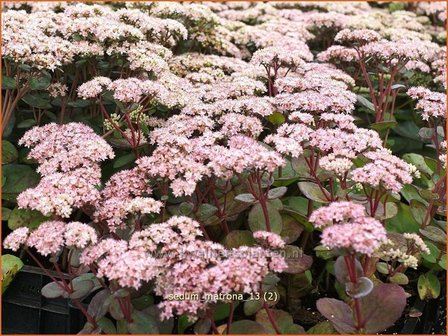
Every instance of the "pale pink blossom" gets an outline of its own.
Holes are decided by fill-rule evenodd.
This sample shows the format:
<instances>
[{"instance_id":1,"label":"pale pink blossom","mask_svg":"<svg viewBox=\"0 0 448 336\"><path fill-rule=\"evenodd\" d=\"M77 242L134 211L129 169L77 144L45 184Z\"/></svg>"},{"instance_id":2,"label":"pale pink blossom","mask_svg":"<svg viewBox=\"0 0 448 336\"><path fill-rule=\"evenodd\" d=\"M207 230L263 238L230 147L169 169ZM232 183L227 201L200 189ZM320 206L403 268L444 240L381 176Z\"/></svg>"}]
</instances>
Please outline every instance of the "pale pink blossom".
<instances>
[{"instance_id":1,"label":"pale pink blossom","mask_svg":"<svg viewBox=\"0 0 448 336\"><path fill-rule=\"evenodd\" d=\"M26 243L29 233L29 229L26 227L23 227L16 229L7 236L3 242L3 246L7 249L12 249L10 250L16 251L24 244Z\"/></svg>"},{"instance_id":2,"label":"pale pink blossom","mask_svg":"<svg viewBox=\"0 0 448 336\"><path fill-rule=\"evenodd\" d=\"M74 246L80 248L85 248L89 244L96 244L98 240L97 233L96 235L95 229L88 225L78 222L71 222L66 225L66 227L64 236L65 240L65 244L68 246Z\"/></svg>"},{"instance_id":3,"label":"pale pink blossom","mask_svg":"<svg viewBox=\"0 0 448 336\"><path fill-rule=\"evenodd\" d=\"M32 232L30 234L26 242L27 246L36 248L37 252L44 256L56 253L60 251L64 245L65 223L60 221L48 221L40 224L38 228Z\"/></svg>"},{"instance_id":4,"label":"pale pink blossom","mask_svg":"<svg viewBox=\"0 0 448 336\"><path fill-rule=\"evenodd\" d=\"M277 234L271 232L263 231L257 231L253 233L254 238L263 246L267 248L276 249L283 248L285 245L285 241Z\"/></svg>"}]
</instances>

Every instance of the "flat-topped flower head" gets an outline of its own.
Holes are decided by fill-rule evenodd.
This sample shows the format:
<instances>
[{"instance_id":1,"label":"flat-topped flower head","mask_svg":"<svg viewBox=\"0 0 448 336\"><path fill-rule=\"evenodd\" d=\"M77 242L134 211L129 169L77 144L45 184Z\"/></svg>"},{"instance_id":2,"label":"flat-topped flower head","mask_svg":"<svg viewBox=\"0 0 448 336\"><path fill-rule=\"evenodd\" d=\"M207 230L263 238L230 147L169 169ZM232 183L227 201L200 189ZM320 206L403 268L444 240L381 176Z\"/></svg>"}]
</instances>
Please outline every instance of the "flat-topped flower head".
<instances>
[{"instance_id":1,"label":"flat-topped flower head","mask_svg":"<svg viewBox=\"0 0 448 336\"><path fill-rule=\"evenodd\" d=\"M44 256L56 253L60 251L64 245L64 235L66 227L66 223L59 221L48 221L40 224L38 228L32 232L30 234L26 242L27 246L36 248L37 252Z\"/></svg>"},{"instance_id":2,"label":"flat-topped flower head","mask_svg":"<svg viewBox=\"0 0 448 336\"><path fill-rule=\"evenodd\" d=\"M77 90L78 94L78 96L84 99L94 98L101 94L105 88L107 88L111 83L112 82L110 78L104 77L95 77L95 78L91 80L80 85Z\"/></svg>"},{"instance_id":3,"label":"flat-topped flower head","mask_svg":"<svg viewBox=\"0 0 448 336\"><path fill-rule=\"evenodd\" d=\"M25 133L23 137L19 140L19 144L23 145L31 149L28 158L36 160L39 164L37 171L43 175L47 175L59 172L68 172L74 169L82 167L88 167L91 165L114 157L114 153L111 146L100 136L95 133L91 128L84 124L80 123L70 123L61 125L52 123L46 125L33 128Z\"/></svg>"},{"instance_id":4,"label":"flat-topped flower head","mask_svg":"<svg viewBox=\"0 0 448 336\"><path fill-rule=\"evenodd\" d=\"M422 87L411 87L406 93L413 99L418 101L415 108L421 113L423 120L427 120L432 117L433 118L446 118L447 109L446 100L446 94L439 92L434 92L426 88Z\"/></svg>"},{"instance_id":5,"label":"flat-topped flower head","mask_svg":"<svg viewBox=\"0 0 448 336\"><path fill-rule=\"evenodd\" d=\"M344 29L339 31L335 37L335 41L342 44L357 45L363 45L371 42L375 42L381 40L381 35L375 31L368 29L360 29L352 30L348 29Z\"/></svg>"},{"instance_id":6,"label":"flat-topped flower head","mask_svg":"<svg viewBox=\"0 0 448 336\"><path fill-rule=\"evenodd\" d=\"M330 226L324 229L321 236L321 244L330 249L347 249L352 251L370 256L387 240L386 231L380 222L373 218L362 217L351 223Z\"/></svg>"},{"instance_id":7,"label":"flat-topped flower head","mask_svg":"<svg viewBox=\"0 0 448 336\"><path fill-rule=\"evenodd\" d=\"M365 216L365 209L362 205L348 201L332 202L327 206L318 209L314 211L311 215L309 219L316 227L320 228L342 222L348 221L352 219L360 218Z\"/></svg>"},{"instance_id":8,"label":"flat-topped flower head","mask_svg":"<svg viewBox=\"0 0 448 336\"><path fill-rule=\"evenodd\" d=\"M266 137L264 141L269 144L273 144L276 150L281 153L287 155L298 158L303 152L303 143L309 140L313 131L312 129L307 126L303 124L284 124L279 127L276 134L271 134Z\"/></svg>"},{"instance_id":9,"label":"flat-topped flower head","mask_svg":"<svg viewBox=\"0 0 448 336\"><path fill-rule=\"evenodd\" d=\"M85 247L90 244L96 244L98 240L97 234L94 228L86 224L79 222L71 222L66 225L64 237L65 239L65 244L68 246L74 246L81 249Z\"/></svg>"},{"instance_id":10,"label":"flat-topped flower head","mask_svg":"<svg viewBox=\"0 0 448 336\"><path fill-rule=\"evenodd\" d=\"M99 166L93 166L86 168L81 168L65 173L56 173L44 176L36 187L27 189L18 195L17 202L20 208L25 208L37 210L46 215L54 214L61 217L68 218L72 213L74 209L82 208L83 206L96 204L100 196L99 190L95 187L101 183L101 172Z\"/></svg>"},{"instance_id":11,"label":"flat-topped flower head","mask_svg":"<svg viewBox=\"0 0 448 336\"><path fill-rule=\"evenodd\" d=\"M9 249L13 251L17 251L21 246L25 244L29 234L29 229L26 227L23 227L16 229L7 236L3 242L3 244L4 248Z\"/></svg>"},{"instance_id":12,"label":"flat-topped flower head","mask_svg":"<svg viewBox=\"0 0 448 336\"><path fill-rule=\"evenodd\" d=\"M278 249L283 248L286 244L284 240L277 234L271 232L263 231L257 231L253 233L253 235L257 242L261 244L264 247L272 249Z\"/></svg>"},{"instance_id":13,"label":"flat-topped flower head","mask_svg":"<svg viewBox=\"0 0 448 336\"><path fill-rule=\"evenodd\" d=\"M393 192L398 192L402 189L403 185L411 183L414 177L418 178L420 177L420 173L414 165L408 163L393 155L389 149L381 148L374 151L369 151L363 155L371 161L363 166L352 171L351 179L356 182L369 185L373 187L377 187L381 186Z\"/></svg>"},{"instance_id":14,"label":"flat-topped flower head","mask_svg":"<svg viewBox=\"0 0 448 336\"><path fill-rule=\"evenodd\" d=\"M346 201L333 202L326 206L319 208L312 213L309 219L317 228L323 229L321 237L321 244L330 249L344 249L371 256L383 243L387 241L386 232L383 226L380 222L373 218L366 216L365 209L362 205Z\"/></svg>"}]
</instances>

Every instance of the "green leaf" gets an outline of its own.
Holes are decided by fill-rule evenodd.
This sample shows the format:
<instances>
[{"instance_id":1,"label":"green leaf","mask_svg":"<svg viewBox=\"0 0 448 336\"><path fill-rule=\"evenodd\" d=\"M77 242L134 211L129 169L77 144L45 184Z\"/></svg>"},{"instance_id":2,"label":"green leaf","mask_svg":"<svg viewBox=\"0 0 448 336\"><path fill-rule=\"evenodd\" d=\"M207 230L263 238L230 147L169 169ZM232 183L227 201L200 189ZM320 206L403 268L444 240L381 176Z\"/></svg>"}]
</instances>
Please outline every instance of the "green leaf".
<instances>
[{"instance_id":1,"label":"green leaf","mask_svg":"<svg viewBox=\"0 0 448 336\"><path fill-rule=\"evenodd\" d=\"M424 127L420 129L418 134L422 139L427 140L432 139L432 138L434 134L434 130L435 129L431 128Z\"/></svg>"},{"instance_id":2,"label":"green leaf","mask_svg":"<svg viewBox=\"0 0 448 336\"><path fill-rule=\"evenodd\" d=\"M28 80L29 87L33 90L43 90L47 89L50 84L51 80L51 76L50 76L46 75L48 76L34 77L30 77Z\"/></svg>"},{"instance_id":3,"label":"green leaf","mask_svg":"<svg viewBox=\"0 0 448 336\"><path fill-rule=\"evenodd\" d=\"M409 283L409 279L408 278L405 274L399 272L390 277L389 280L392 284L393 283L400 285L406 285Z\"/></svg>"},{"instance_id":4,"label":"green leaf","mask_svg":"<svg viewBox=\"0 0 448 336\"><path fill-rule=\"evenodd\" d=\"M97 319L97 324L100 329L106 334L116 334L117 332L117 331L113 322L109 319L105 317L103 317L98 320Z\"/></svg>"},{"instance_id":5,"label":"green leaf","mask_svg":"<svg viewBox=\"0 0 448 336\"><path fill-rule=\"evenodd\" d=\"M297 196L290 196L292 197L287 197L282 200L284 207L284 209L289 209L293 210L298 214L302 215L303 216L307 216L307 214L308 204L309 200L303 197Z\"/></svg>"},{"instance_id":6,"label":"green leaf","mask_svg":"<svg viewBox=\"0 0 448 336\"><path fill-rule=\"evenodd\" d=\"M428 226L423 229L420 229L420 233L432 241L438 243L446 244L446 238L447 240L446 234L443 230L437 227L433 226Z\"/></svg>"},{"instance_id":7,"label":"green leaf","mask_svg":"<svg viewBox=\"0 0 448 336\"><path fill-rule=\"evenodd\" d=\"M266 334L267 330L260 324L254 321L248 320L241 320L234 322L230 325L229 332L231 334Z\"/></svg>"},{"instance_id":8,"label":"green leaf","mask_svg":"<svg viewBox=\"0 0 448 336\"><path fill-rule=\"evenodd\" d=\"M194 207L194 205L192 203L188 202L182 202L179 206L179 210L180 214L187 216L191 213Z\"/></svg>"},{"instance_id":9,"label":"green leaf","mask_svg":"<svg viewBox=\"0 0 448 336\"><path fill-rule=\"evenodd\" d=\"M116 321L117 327L117 333L122 335L130 333L129 332L127 327L127 323L126 320L118 320Z\"/></svg>"},{"instance_id":10,"label":"green leaf","mask_svg":"<svg viewBox=\"0 0 448 336\"><path fill-rule=\"evenodd\" d=\"M2 273L2 294L5 292L9 285L13 280L15 276L20 270L23 266L24 265L20 258L17 257L13 255L7 254L3 255L2 255L1 261Z\"/></svg>"},{"instance_id":11,"label":"green leaf","mask_svg":"<svg viewBox=\"0 0 448 336\"><path fill-rule=\"evenodd\" d=\"M245 203L248 203L253 204L257 202L257 201L253 195L249 193L243 193L245 194L240 194L235 197L235 200Z\"/></svg>"},{"instance_id":12,"label":"green leaf","mask_svg":"<svg viewBox=\"0 0 448 336\"><path fill-rule=\"evenodd\" d=\"M313 250L315 251L316 257L326 260L331 259L334 257L334 252L328 248L322 245L317 245Z\"/></svg>"},{"instance_id":13,"label":"green leaf","mask_svg":"<svg viewBox=\"0 0 448 336\"><path fill-rule=\"evenodd\" d=\"M410 209L414 219L415 219L415 221L421 225L422 224L426 214L427 210L427 206L424 204L416 200L411 200L410 203Z\"/></svg>"},{"instance_id":14,"label":"green leaf","mask_svg":"<svg viewBox=\"0 0 448 336\"><path fill-rule=\"evenodd\" d=\"M160 335L161 334L173 334L173 331L175 319L174 318L170 318L162 320L161 319L161 315L162 309L160 308L156 305L152 305L147 308L144 311L145 314L148 314L154 318L157 323Z\"/></svg>"},{"instance_id":15,"label":"green leaf","mask_svg":"<svg viewBox=\"0 0 448 336\"><path fill-rule=\"evenodd\" d=\"M90 280L86 279L83 279L79 277L72 280L72 284L74 292L68 295L72 299L79 299L89 294L94 287L94 282Z\"/></svg>"},{"instance_id":16,"label":"green leaf","mask_svg":"<svg viewBox=\"0 0 448 336\"><path fill-rule=\"evenodd\" d=\"M217 321L222 320L226 318L230 315L230 306L228 303L220 302L218 303L217 303L214 310L213 317L214 321ZM234 301L234 309L239 305L239 301Z\"/></svg>"},{"instance_id":17,"label":"green leaf","mask_svg":"<svg viewBox=\"0 0 448 336\"><path fill-rule=\"evenodd\" d=\"M262 281L262 290L265 292L267 292L275 288L277 284L280 280L280 278L274 274L272 273L270 273L266 275Z\"/></svg>"},{"instance_id":18,"label":"green leaf","mask_svg":"<svg viewBox=\"0 0 448 336\"><path fill-rule=\"evenodd\" d=\"M284 123L286 119L285 120L285 116L282 113L278 112L273 112L272 114L267 117L268 121L275 125L280 125Z\"/></svg>"},{"instance_id":19,"label":"green leaf","mask_svg":"<svg viewBox=\"0 0 448 336\"><path fill-rule=\"evenodd\" d=\"M429 175L433 175L433 172L427 164L426 165L425 159L423 156L415 153L408 153L403 155L403 160L416 166L418 170L422 173Z\"/></svg>"},{"instance_id":20,"label":"green leaf","mask_svg":"<svg viewBox=\"0 0 448 336\"><path fill-rule=\"evenodd\" d=\"M37 124L35 119L26 119L17 124L17 128L29 128Z\"/></svg>"},{"instance_id":21,"label":"green leaf","mask_svg":"<svg viewBox=\"0 0 448 336\"><path fill-rule=\"evenodd\" d=\"M206 318L200 318L196 323L194 327L194 333L196 334L203 335L208 334L211 328L211 323L210 319Z\"/></svg>"},{"instance_id":22,"label":"green leaf","mask_svg":"<svg viewBox=\"0 0 448 336\"><path fill-rule=\"evenodd\" d=\"M421 274L418 279L418 284L417 284L419 296L421 300L434 299L438 297L439 297L441 287L439 279L433 274L431 273L427 273L425 274Z\"/></svg>"},{"instance_id":23,"label":"green leaf","mask_svg":"<svg viewBox=\"0 0 448 336\"><path fill-rule=\"evenodd\" d=\"M111 301L107 299L111 296L111 291L107 288L96 293L89 304L87 312L96 319L98 319L106 315L109 307L110 302Z\"/></svg>"},{"instance_id":24,"label":"green leaf","mask_svg":"<svg viewBox=\"0 0 448 336\"><path fill-rule=\"evenodd\" d=\"M131 334L158 334L159 331L156 320L151 316L140 311L134 310L131 316L132 322L128 324L128 328Z\"/></svg>"},{"instance_id":25,"label":"green leaf","mask_svg":"<svg viewBox=\"0 0 448 336\"><path fill-rule=\"evenodd\" d=\"M337 331L333 328L332 324L328 321L323 321L325 322L321 322L308 329L307 334L314 334L318 335L331 334L337 334Z\"/></svg>"},{"instance_id":26,"label":"green leaf","mask_svg":"<svg viewBox=\"0 0 448 336\"><path fill-rule=\"evenodd\" d=\"M139 297L132 299L132 304L134 308L138 310L142 310L150 306L154 303L154 297L151 295L143 295Z\"/></svg>"},{"instance_id":27,"label":"green leaf","mask_svg":"<svg viewBox=\"0 0 448 336\"><path fill-rule=\"evenodd\" d=\"M253 246L255 243L252 232L248 230L234 230L229 233L225 238L223 242L224 246L228 248L228 249L237 248L241 246Z\"/></svg>"},{"instance_id":28,"label":"green leaf","mask_svg":"<svg viewBox=\"0 0 448 336\"><path fill-rule=\"evenodd\" d=\"M281 214L282 218L282 230L280 234L280 235L284 241L288 244L295 242L299 237L303 231L304 229L303 225L299 224L299 222L293 217L289 215L285 214Z\"/></svg>"},{"instance_id":29,"label":"green leaf","mask_svg":"<svg viewBox=\"0 0 448 336\"><path fill-rule=\"evenodd\" d=\"M244 302L244 308L243 306L244 313L246 316L250 316L258 312L263 306L263 300L259 299L261 300L249 300Z\"/></svg>"},{"instance_id":30,"label":"green leaf","mask_svg":"<svg viewBox=\"0 0 448 336\"><path fill-rule=\"evenodd\" d=\"M72 101L67 103L68 106L76 108L84 108L89 106L92 104L92 100L91 100L77 99L79 100Z\"/></svg>"},{"instance_id":31,"label":"green leaf","mask_svg":"<svg viewBox=\"0 0 448 336\"><path fill-rule=\"evenodd\" d=\"M401 121L393 130L394 132L403 137L416 140L420 140L418 135L419 131L419 127L412 121Z\"/></svg>"},{"instance_id":32,"label":"green leaf","mask_svg":"<svg viewBox=\"0 0 448 336\"><path fill-rule=\"evenodd\" d=\"M376 110L375 109L373 103L368 100L368 99L361 95L357 95L357 104L366 108L372 111Z\"/></svg>"},{"instance_id":33,"label":"green leaf","mask_svg":"<svg viewBox=\"0 0 448 336\"><path fill-rule=\"evenodd\" d=\"M312 182L298 182L298 185L300 190L307 198L320 203L329 203L328 199L325 196L329 197L329 193L323 188L322 187L322 191L317 184Z\"/></svg>"},{"instance_id":34,"label":"green leaf","mask_svg":"<svg viewBox=\"0 0 448 336\"><path fill-rule=\"evenodd\" d=\"M282 310L276 309L270 309L270 313L278 328L281 334L304 334L305 330L301 327L294 324L292 316L287 312ZM263 326L269 334L277 334L273 328L266 310L260 310L256 316L256 320L259 324Z\"/></svg>"},{"instance_id":35,"label":"green leaf","mask_svg":"<svg viewBox=\"0 0 448 336\"><path fill-rule=\"evenodd\" d=\"M3 89L9 90L16 89L16 80L13 78L5 76L2 76L2 89Z\"/></svg>"},{"instance_id":36,"label":"green leaf","mask_svg":"<svg viewBox=\"0 0 448 336\"><path fill-rule=\"evenodd\" d=\"M27 189L33 187L37 184L39 180L39 176L30 166L17 164L7 164L2 167L2 174L6 177L6 181L2 189L2 199L10 201L15 201L18 194Z\"/></svg>"},{"instance_id":37,"label":"green leaf","mask_svg":"<svg viewBox=\"0 0 448 336\"><path fill-rule=\"evenodd\" d=\"M370 128L379 132L396 127L398 123L395 121L385 121L381 122L378 122L370 124Z\"/></svg>"},{"instance_id":38,"label":"green leaf","mask_svg":"<svg viewBox=\"0 0 448 336\"><path fill-rule=\"evenodd\" d=\"M186 315L181 315L178 319L178 324L177 329L179 334L184 334L186 329L194 323L195 322L191 322Z\"/></svg>"},{"instance_id":39,"label":"green leaf","mask_svg":"<svg viewBox=\"0 0 448 336\"><path fill-rule=\"evenodd\" d=\"M10 142L5 140L2 140L2 164L6 164L11 163L17 160L18 156L18 152L14 145Z\"/></svg>"},{"instance_id":40,"label":"green leaf","mask_svg":"<svg viewBox=\"0 0 448 336\"><path fill-rule=\"evenodd\" d=\"M2 221L7 221L9 218L12 211L12 210L8 208L2 207L1 209L1 213Z\"/></svg>"},{"instance_id":41,"label":"green leaf","mask_svg":"<svg viewBox=\"0 0 448 336\"><path fill-rule=\"evenodd\" d=\"M61 285L55 282L50 282L41 289L41 293L44 297L52 299L52 298L56 298L60 297L64 295L65 291L62 287L61 289Z\"/></svg>"},{"instance_id":42,"label":"green leaf","mask_svg":"<svg viewBox=\"0 0 448 336\"><path fill-rule=\"evenodd\" d=\"M444 269L445 271L447 268L446 254L444 254L440 259L438 263L438 265Z\"/></svg>"},{"instance_id":43,"label":"green leaf","mask_svg":"<svg viewBox=\"0 0 448 336\"><path fill-rule=\"evenodd\" d=\"M282 186L287 186L295 182L299 179L299 176L295 171L292 166L292 164L290 160L286 160L286 162L284 166L275 170L273 175L274 179L274 181L273 185L277 187Z\"/></svg>"},{"instance_id":44,"label":"green leaf","mask_svg":"<svg viewBox=\"0 0 448 336\"><path fill-rule=\"evenodd\" d=\"M303 197L293 196L291 197L287 197L283 199L283 204L284 206L282 211L293 217L297 220L297 222L304 226L306 231L311 232L314 230L314 226L308 221L307 215L308 203L311 201Z\"/></svg>"},{"instance_id":45,"label":"green leaf","mask_svg":"<svg viewBox=\"0 0 448 336\"><path fill-rule=\"evenodd\" d=\"M387 202L386 205L386 210L384 215L384 205L383 203L379 203L375 217L382 221L383 220L395 217L398 213L398 209L397 205L393 202Z\"/></svg>"},{"instance_id":46,"label":"green leaf","mask_svg":"<svg viewBox=\"0 0 448 336\"><path fill-rule=\"evenodd\" d=\"M43 222L50 218L45 216L38 211L26 209L20 209L17 207L15 207L10 214L8 221L8 227L12 230L22 227L27 227L31 229L35 229Z\"/></svg>"},{"instance_id":47,"label":"green leaf","mask_svg":"<svg viewBox=\"0 0 448 336\"><path fill-rule=\"evenodd\" d=\"M432 264L436 263L441 253L440 249L434 244L431 242L426 240L424 241L428 248L429 248L430 252L429 254L423 253L422 254L423 259Z\"/></svg>"},{"instance_id":48,"label":"green leaf","mask_svg":"<svg viewBox=\"0 0 448 336\"><path fill-rule=\"evenodd\" d=\"M45 99L42 95L36 94L30 94L32 93L25 95L22 99L22 101L31 106L40 109L50 109L51 107L50 101L49 99Z\"/></svg>"},{"instance_id":49,"label":"green leaf","mask_svg":"<svg viewBox=\"0 0 448 336\"><path fill-rule=\"evenodd\" d=\"M252 232L259 231L259 230L266 231L267 229L266 223L264 215L263 210L260 204L255 204L250 211L248 219L249 226ZM275 233L280 234L282 229L282 218L278 210L271 204L268 202L266 206L267 210L268 218L270 223L271 231Z\"/></svg>"},{"instance_id":50,"label":"green leaf","mask_svg":"<svg viewBox=\"0 0 448 336\"><path fill-rule=\"evenodd\" d=\"M285 187L279 187L269 190L268 194L268 198L271 199L276 199L281 197L287 192L287 188Z\"/></svg>"},{"instance_id":51,"label":"green leaf","mask_svg":"<svg viewBox=\"0 0 448 336\"><path fill-rule=\"evenodd\" d=\"M397 203L398 209L398 214L394 217L386 220L386 228L388 232L405 233L407 232L412 233L417 233L420 227L419 223L415 220L412 214L409 206L403 203Z\"/></svg>"},{"instance_id":52,"label":"green leaf","mask_svg":"<svg viewBox=\"0 0 448 336\"><path fill-rule=\"evenodd\" d=\"M389 271L388 264L384 262L378 262L376 265L376 267L377 271L383 274L389 274Z\"/></svg>"},{"instance_id":53,"label":"green leaf","mask_svg":"<svg viewBox=\"0 0 448 336\"><path fill-rule=\"evenodd\" d=\"M134 161L135 161L136 158L134 153L128 153L130 154L126 154L118 158L114 161L113 166L114 169L122 167Z\"/></svg>"},{"instance_id":54,"label":"green leaf","mask_svg":"<svg viewBox=\"0 0 448 336\"><path fill-rule=\"evenodd\" d=\"M106 299L105 304L108 308L108 311L111 316L116 320L123 320L124 318L124 316L120 306L117 299L113 296L111 296Z\"/></svg>"},{"instance_id":55,"label":"green leaf","mask_svg":"<svg viewBox=\"0 0 448 336\"><path fill-rule=\"evenodd\" d=\"M211 204L207 203L202 203L198 208L197 214L196 214L199 220L202 221L216 214L218 210L219 209L215 206Z\"/></svg>"},{"instance_id":56,"label":"green leaf","mask_svg":"<svg viewBox=\"0 0 448 336\"><path fill-rule=\"evenodd\" d=\"M413 200L415 200L424 203L422 204L427 204L426 200L423 199L420 195L418 190L414 185L408 184L406 185L404 185L400 192L406 200L406 201L410 202Z\"/></svg>"}]
</instances>

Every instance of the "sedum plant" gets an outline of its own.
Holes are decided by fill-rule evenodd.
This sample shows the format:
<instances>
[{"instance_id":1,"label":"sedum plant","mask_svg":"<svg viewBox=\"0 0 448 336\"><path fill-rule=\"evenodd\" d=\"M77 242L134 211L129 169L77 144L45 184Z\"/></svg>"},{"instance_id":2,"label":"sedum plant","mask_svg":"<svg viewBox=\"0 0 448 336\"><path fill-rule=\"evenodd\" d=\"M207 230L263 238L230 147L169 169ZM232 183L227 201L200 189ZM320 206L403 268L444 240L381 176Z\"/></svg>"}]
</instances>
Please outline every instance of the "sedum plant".
<instances>
[{"instance_id":1,"label":"sedum plant","mask_svg":"<svg viewBox=\"0 0 448 336\"><path fill-rule=\"evenodd\" d=\"M106 4L17 2L4 5L2 16L2 95L3 101L2 212L9 228L2 245L45 271L52 281L40 290L47 299L64 298L73 301L87 321L81 333L157 334L162 333L232 334L376 333L401 331L402 318L409 315L409 304L439 298L446 269L446 97L445 2L403 4L306 2L242 3L111 2Z\"/></svg>"}]
</instances>

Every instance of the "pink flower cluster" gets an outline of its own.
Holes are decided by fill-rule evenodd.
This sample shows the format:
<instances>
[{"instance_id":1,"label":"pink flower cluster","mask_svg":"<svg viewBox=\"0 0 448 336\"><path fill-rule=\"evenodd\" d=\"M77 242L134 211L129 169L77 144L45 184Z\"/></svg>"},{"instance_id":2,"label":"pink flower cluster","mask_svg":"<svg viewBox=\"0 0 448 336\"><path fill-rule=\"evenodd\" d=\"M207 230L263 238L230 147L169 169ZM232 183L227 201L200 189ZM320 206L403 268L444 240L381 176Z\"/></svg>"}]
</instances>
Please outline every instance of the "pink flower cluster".
<instances>
[{"instance_id":1,"label":"pink flower cluster","mask_svg":"<svg viewBox=\"0 0 448 336\"><path fill-rule=\"evenodd\" d=\"M95 187L101 183L101 171L98 163L114 156L113 150L104 139L94 133L92 129L82 123L72 123L61 125L51 123L41 127L36 127L26 132L19 142L27 147L32 148L29 154L29 158L35 159L39 164L37 171L41 173L43 177L37 186L26 190L17 196L18 207L34 209L39 211L46 215L54 214L67 218L71 215L73 208L81 208L86 205L93 204L99 199L99 190Z\"/></svg>"},{"instance_id":2,"label":"pink flower cluster","mask_svg":"<svg viewBox=\"0 0 448 336\"><path fill-rule=\"evenodd\" d=\"M371 256L381 245L387 241L386 231L380 222L373 218L367 217L363 206L352 202L334 202L327 206L322 207L312 213L309 219L315 226L322 229L321 244L330 249L343 249Z\"/></svg>"},{"instance_id":3,"label":"pink flower cluster","mask_svg":"<svg viewBox=\"0 0 448 336\"><path fill-rule=\"evenodd\" d=\"M22 227L15 230L5 238L3 244L5 248L17 251L23 245L30 247L34 247L41 255L45 256L59 252L65 246L71 247L84 248L91 244L96 244L98 240L96 232L91 226L78 222L71 222L67 224L61 221L48 221L40 224L39 227L30 233L28 228Z\"/></svg>"},{"instance_id":4,"label":"pink flower cluster","mask_svg":"<svg viewBox=\"0 0 448 336\"><path fill-rule=\"evenodd\" d=\"M413 99L418 101L416 105L416 109L420 111L422 115L423 120L427 120L432 117L435 118L441 117L445 119L447 111L447 106L446 102L447 98L445 93L438 92L434 92L426 88L422 87L411 87L406 93Z\"/></svg>"},{"instance_id":5,"label":"pink flower cluster","mask_svg":"<svg viewBox=\"0 0 448 336\"><path fill-rule=\"evenodd\" d=\"M352 171L352 180L356 182L376 187L382 186L384 188L393 192L399 192L402 188L404 184L412 183L413 177L420 177L420 174L416 167L411 164L409 164L395 156L387 149L384 148L365 153L364 156L370 160L370 162L363 166Z\"/></svg>"},{"instance_id":6,"label":"pink flower cluster","mask_svg":"<svg viewBox=\"0 0 448 336\"><path fill-rule=\"evenodd\" d=\"M279 249L283 248L286 244L284 240L277 234L271 232L263 231L257 231L253 233L253 235L257 242L259 242L263 247L273 249Z\"/></svg>"},{"instance_id":7,"label":"pink flower cluster","mask_svg":"<svg viewBox=\"0 0 448 336\"><path fill-rule=\"evenodd\" d=\"M159 303L163 311L162 317L167 318L171 317L174 313L195 316L201 311L205 311L210 303L196 300L174 301L168 299L170 294L187 292L202 293L217 293L250 292L259 290L263 278L270 272L280 272L286 268L286 264L282 257L268 250L258 247L250 248L245 246L235 250L227 251L222 245L208 241L203 241L198 239L202 234L199 223L187 217L173 217L165 222L151 225L141 231L135 232L128 242L109 238L104 239L84 249L80 259L83 264L96 266L98 270L98 276L103 276L111 280L116 280L121 286L139 288L143 283L151 280L155 280L155 292L166 300ZM265 239L271 243L273 248L281 246L279 238L273 237Z\"/></svg>"},{"instance_id":8,"label":"pink flower cluster","mask_svg":"<svg viewBox=\"0 0 448 336\"><path fill-rule=\"evenodd\" d=\"M235 174L240 174L246 171L258 170L272 172L278 167L283 165L284 161L279 154L265 147L251 137L262 131L260 123L253 118L241 116L232 119L233 115L226 115L216 121L204 116L177 115L172 117L161 127L153 131L151 135L152 142L158 145L150 157L141 157L137 162L139 169L149 176L168 178L171 182L171 187L175 196L192 194L196 188L196 184L206 176L214 175L220 178L229 179Z\"/></svg>"},{"instance_id":9,"label":"pink flower cluster","mask_svg":"<svg viewBox=\"0 0 448 336\"><path fill-rule=\"evenodd\" d=\"M128 170L123 170L113 175L105 185L98 198L93 216L95 222L105 222L110 231L114 232L119 228L124 228L126 224L126 220L131 215L155 213L159 213L163 203L145 195L151 194L151 189L147 183L146 176L141 170L135 168Z\"/></svg>"},{"instance_id":10,"label":"pink flower cluster","mask_svg":"<svg viewBox=\"0 0 448 336\"><path fill-rule=\"evenodd\" d=\"M40 127L35 127L25 133L23 137L19 140L19 144L31 149L28 158L36 160L39 165L38 172L43 175L47 175L58 172L67 172L74 169L82 167L88 167L94 164L114 157L113 151L110 145L93 131L90 127L81 123L72 123L61 125L51 123Z\"/></svg>"}]
</instances>

